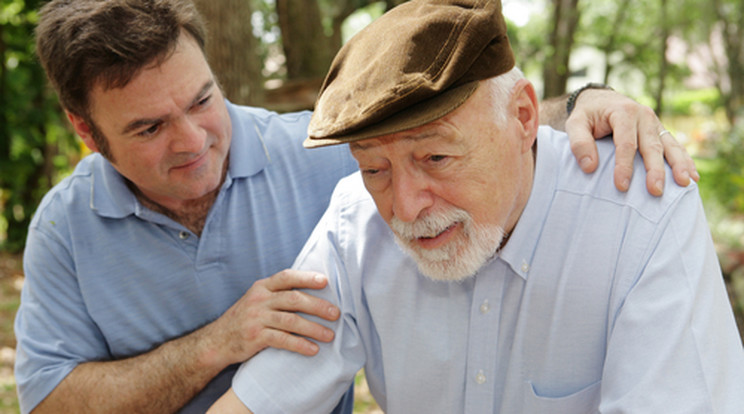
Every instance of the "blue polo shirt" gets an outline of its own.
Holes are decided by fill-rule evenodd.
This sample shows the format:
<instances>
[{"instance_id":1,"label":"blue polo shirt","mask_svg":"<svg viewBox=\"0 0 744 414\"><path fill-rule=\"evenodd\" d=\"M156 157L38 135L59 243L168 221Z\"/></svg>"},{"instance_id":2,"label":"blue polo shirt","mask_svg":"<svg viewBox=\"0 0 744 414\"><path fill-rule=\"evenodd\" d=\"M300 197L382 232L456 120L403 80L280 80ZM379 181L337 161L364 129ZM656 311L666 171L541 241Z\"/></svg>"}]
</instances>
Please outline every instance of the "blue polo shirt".
<instances>
[{"instance_id":1,"label":"blue polo shirt","mask_svg":"<svg viewBox=\"0 0 744 414\"><path fill-rule=\"evenodd\" d=\"M309 151L302 147L310 112L280 115L261 109L227 105L233 128L229 170L199 238L178 222L142 206L110 163L96 153L83 159L72 174L56 186L43 198L30 227L24 258L25 284L15 326L18 343L15 372L22 411L27 413L46 397L78 364L88 361L117 359L137 355L215 320L257 280L289 267L327 206L336 181L358 168L345 145ZM219 375L183 412L202 412L229 387L234 367Z\"/></svg>"}]
</instances>

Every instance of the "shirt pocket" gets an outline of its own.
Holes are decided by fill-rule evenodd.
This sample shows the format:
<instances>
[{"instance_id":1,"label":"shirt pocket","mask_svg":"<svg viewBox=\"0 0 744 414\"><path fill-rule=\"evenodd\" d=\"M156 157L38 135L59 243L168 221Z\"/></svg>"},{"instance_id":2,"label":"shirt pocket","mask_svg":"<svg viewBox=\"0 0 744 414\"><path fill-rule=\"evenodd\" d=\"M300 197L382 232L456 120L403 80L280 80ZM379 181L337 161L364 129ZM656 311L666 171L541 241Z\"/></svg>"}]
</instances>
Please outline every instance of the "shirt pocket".
<instances>
[{"instance_id":1,"label":"shirt pocket","mask_svg":"<svg viewBox=\"0 0 744 414\"><path fill-rule=\"evenodd\" d=\"M532 382L527 380L524 389L524 414L538 414L542 413L559 414L589 414L598 413L598 408L600 400L600 391L601 381L596 382L574 393L565 396L557 397L546 397L538 395Z\"/></svg>"}]
</instances>

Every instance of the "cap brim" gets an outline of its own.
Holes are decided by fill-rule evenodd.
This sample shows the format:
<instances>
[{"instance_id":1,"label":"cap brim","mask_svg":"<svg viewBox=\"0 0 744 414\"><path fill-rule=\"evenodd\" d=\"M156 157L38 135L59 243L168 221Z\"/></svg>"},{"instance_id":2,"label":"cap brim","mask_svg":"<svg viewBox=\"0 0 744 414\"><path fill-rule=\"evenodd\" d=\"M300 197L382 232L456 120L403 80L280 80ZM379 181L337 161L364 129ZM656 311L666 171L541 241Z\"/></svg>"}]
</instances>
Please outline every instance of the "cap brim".
<instances>
[{"instance_id":1,"label":"cap brim","mask_svg":"<svg viewBox=\"0 0 744 414\"><path fill-rule=\"evenodd\" d=\"M349 134L340 134L331 137L313 138L312 131L302 145L306 148L315 148L352 142L391 134L419 127L443 117L462 105L477 89L479 81L475 80L450 89L439 94L434 97L419 103L386 119L362 129L356 130Z\"/></svg>"}]
</instances>

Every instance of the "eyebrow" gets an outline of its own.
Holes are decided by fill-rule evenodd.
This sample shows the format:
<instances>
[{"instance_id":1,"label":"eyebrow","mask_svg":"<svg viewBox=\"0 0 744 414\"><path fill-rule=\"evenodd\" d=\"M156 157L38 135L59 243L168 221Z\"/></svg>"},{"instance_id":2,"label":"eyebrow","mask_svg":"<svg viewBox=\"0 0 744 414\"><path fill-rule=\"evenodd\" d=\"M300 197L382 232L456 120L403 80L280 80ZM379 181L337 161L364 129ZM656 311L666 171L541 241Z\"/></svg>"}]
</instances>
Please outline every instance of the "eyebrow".
<instances>
[{"instance_id":1,"label":"eyebrow","mask_svg":"<svg viewBox=\"0 0 744 414\"><path fill-rule=\"evenodd\" d=\"M143 127L152 125L156 124L164 119L162 116L157 118L143 118L132 121L126 125L122 131L122 134L127 134ZM191 107L201 100L208 91L215 85L215 81L211 79L206 82L197 94L196 94L194 99L190 102L189 107Z\"/></svg>"},{"instance_id":2,"label":"eyebrow","mask_svg":"<svg viewBox=\"0 0 744 414\"><path fill-rule=\"evenodd\" d=\"M435 132L436 130L433 131L428 131L420 132L393 139L396 140L422 141L434 137L443 137ZM368 140L361 140L359 141L350 142L349 145L350 150L366 150L378 146L383 144L381 143L376 143L372 144L364 142Z\"/></svg>"}]
</instances>

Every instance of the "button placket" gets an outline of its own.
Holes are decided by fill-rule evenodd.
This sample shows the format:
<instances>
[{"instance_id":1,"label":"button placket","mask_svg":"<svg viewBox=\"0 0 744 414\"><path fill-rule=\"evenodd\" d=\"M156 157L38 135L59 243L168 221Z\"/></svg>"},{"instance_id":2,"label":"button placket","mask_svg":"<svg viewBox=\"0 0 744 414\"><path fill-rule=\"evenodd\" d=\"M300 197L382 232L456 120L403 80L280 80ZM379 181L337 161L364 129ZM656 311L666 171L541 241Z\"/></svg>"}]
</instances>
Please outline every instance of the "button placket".
<instances>
[{"instance_id":1,"label":"button placket","mask_svg":"<svg viewBox=\"0 0 744 414\"><path fill-rule=\"evenodd\" d=\"M478 371L475 377L475 380L477 384L482 385L486 383L487 382L487 378L483 370L478 370Z\"/></svg>"},{"instance_id":2,"label":"button placket","mask_svg":"<svg viewBox=\"0 0 744 414\"><path fill-rule=\"evenodd\" d=\"M485 315L486 314L490 311L491 307L489 302L488 299L485 299L480 306L479 311L480 309L480 313Z\"/></svg>"}]
</instances>

